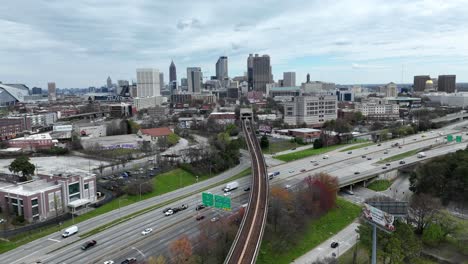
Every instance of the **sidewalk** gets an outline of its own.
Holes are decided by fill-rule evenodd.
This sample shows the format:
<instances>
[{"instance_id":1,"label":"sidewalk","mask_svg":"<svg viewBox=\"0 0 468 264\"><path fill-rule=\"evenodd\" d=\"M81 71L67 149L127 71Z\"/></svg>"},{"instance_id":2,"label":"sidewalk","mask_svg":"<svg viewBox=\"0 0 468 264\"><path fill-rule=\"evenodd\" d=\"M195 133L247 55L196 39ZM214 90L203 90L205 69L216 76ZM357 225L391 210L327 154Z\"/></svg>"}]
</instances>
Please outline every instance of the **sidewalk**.
<instances>
[{"instance_id":1,"label":"sidewalk","mask_svg":"<svg viewBox=\"0 0 468 264\"><path fill-rule=\"evenodd\" d=\"M319 259L322 259L326 257L332 257L334 252L337 258L354 246L357 240L358 235L356 231L359 225L356 218L356 221L352 223L338 233L321 244L317 246L312 250L292 262L292 263L297 264L306 264L311 263ZM335 248L331 248L331 242L337 242L340 244Z\"/></svg>"}]
</instances>

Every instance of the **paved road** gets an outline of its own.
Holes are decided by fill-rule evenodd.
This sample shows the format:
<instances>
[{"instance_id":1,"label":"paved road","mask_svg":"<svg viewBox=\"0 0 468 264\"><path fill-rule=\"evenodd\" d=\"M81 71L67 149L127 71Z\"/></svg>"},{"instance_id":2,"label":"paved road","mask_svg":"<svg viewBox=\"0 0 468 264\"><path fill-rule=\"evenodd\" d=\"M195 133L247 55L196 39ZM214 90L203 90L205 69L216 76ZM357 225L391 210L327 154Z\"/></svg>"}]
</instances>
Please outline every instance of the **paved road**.
<instances>
[{"instance_id":1,"label":"paved road","mask_svg":"<svg viewBox=\"0 0 468 264\"><path fill-rule=\"evenodd\" d=\"M90 237L89 239L95 239L99 242L96 247L84 253L79 250L79 246L83 241L76 242L79 236L64 239L60 239L60 234L56 233L23 246L1 255L2 260L12 264L25 263L31 263L39 259L47 259L46 263L101 263L106 259L122 260L126 257L136 257L141 260L148 256L163 253L167 250L167 242L183 233L193 237L197 232L195 218L196 213L192 206L200 201L199 194L177 202L168 206L177 206L185 202L189 203L191 207L187 210L167 218L162 216L160 209L135 218L131 220ZM374 163L380 159L400 153L434 144L436 138L442 138L437 132L452 133L455 124L446 128L430 133L426 133L424 138L421 134L402 139L383 143L382 146L373 145L366 148L355 150L350 154L336 150L328 153L329 159L322 159L323 155L269 167L269 171L279 171L280 175L272 181L272 184L299 184L305 176L321 171L325 171L338 177L340 182L348 181L360 175L354 175L355 170L359 170L364 175L382 171L381 166ZM109 213L78 224L81 233L85 232L114 219L121 215L126 215L154 204L166 201L194 191L237 173L249 166L249 160L244 158L240 166L218 177L160 196L126 207ZM441 155L457 149L464 148L467 144L453 143L426 152L429 158L435 155ZM238 206L246 201L242 198L244 187L250 185L250 178L247 177L239 180L240 186L239 190L233 192L234 203ZM149 237L141 237L140 232L147 227L151 227L155 230ZM402 149L389 147L394 141L403 144ZM223 212L207 210L206 214L209 218L214 214L223 214ZM405 158L407 163L421 161L415 157ZM222 193L219 187L210 190L214 193ZM372 156L372 161L360 157L363 155ZM63 246L65 247L48 254L52 250ZM395 161L392 170L399 165ZM386 149L390 149L389 154L384 154ZM306 172L299 171L306 168ZM76 262L68 262L72 259Z\"/></svg>"}]
</instances>

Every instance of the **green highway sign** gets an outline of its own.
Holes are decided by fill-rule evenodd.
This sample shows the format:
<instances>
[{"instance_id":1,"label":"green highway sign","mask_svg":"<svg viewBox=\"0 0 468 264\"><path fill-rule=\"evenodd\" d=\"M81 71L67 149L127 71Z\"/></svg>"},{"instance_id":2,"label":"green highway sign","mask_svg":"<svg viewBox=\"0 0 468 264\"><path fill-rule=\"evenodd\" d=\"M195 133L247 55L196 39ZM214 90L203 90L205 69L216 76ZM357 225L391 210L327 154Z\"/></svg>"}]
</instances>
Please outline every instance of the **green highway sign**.
<instances>
[{"instance_id":1,"label":"green highway sign","mask_svg":"<svg viewBox=\"0 0 468 264\"><path fill-rule=\"evenodd\" d=\"M462 143L462 136L456 136L456 142L460 143L461 141Z\"/></svg>"},{"instance_id":2,"label":"green highway sign","mask_svg":"<svg viewBox=\"0 0 468 264\"><path fill-rule=\"evenodd\" d=\"M454 135L451 134L447 135L447 140L448 142L452 142L453 140L453 136Z\"/></svg>"},{"instance_id":3,"label":"green highway sign","mask_svg":"<svg viewBox=\"0 0 468 264\"><path fill-rule=\"evenodd\" d=\"M214 204L214 198L213 194L209 193L202 193L202 201L203 205L212 207Z\"/></svg>"},{"instance_id":4,"label":"green highway sign","mask_svg":"<svg viewBox=\"0 0 468 264\"><path fill-rule=\"evenodd\" d=\"M214 207L218 208L223 209L231 210L231 198L222 196L216 195L214 197L214 203L215 201Z\"/></svg>"}]
</instances>

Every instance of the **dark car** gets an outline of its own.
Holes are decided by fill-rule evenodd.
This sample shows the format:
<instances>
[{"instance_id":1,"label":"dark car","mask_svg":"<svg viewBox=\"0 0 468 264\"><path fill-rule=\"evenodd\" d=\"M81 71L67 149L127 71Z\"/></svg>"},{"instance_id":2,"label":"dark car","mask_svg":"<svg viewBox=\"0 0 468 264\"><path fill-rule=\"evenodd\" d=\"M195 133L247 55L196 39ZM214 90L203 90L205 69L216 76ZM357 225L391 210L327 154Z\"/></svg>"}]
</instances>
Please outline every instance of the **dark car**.
<instances>
[{"instance_id":1,"label":"dark car","mask_svg":"<svg viewBox=\"0 0 468 264\"><path fill-rule=\"evenodd\" d=\"M196 217L196 220L199 221L204 219L206 217L204 215L200 215Z\"/></svg>"},{"instance_id":2,"label":"dark car","mask_svg":"<svg viewBox=\"0 0 468 264\"><path fill-rule=\"evenodd\" d=\"M82 245L81 248L82 250L86 250L91 247L95 246L98 243L94 240L90 240L92 241L89 241Z\"/></svg>"},{"instance_id":3,"label":"dark car","mask_svg":"<svg viewBox=\"0 0 468 264\"><path fill-rule=\"evenodd\" d=\"M137 262L136 258L129 258L125 259L125 260L120 263L122 264L128 264L135 263Z\"/></svg>"},{"instance_id":4,"label":"dark car","mask_svg":"<svg viewBox=\"0 0 468 264\"><path fill-rule=\"evenodd\" d=\"M387 163L386 166L391 166L391 164L389 163Z\"/></svg>"},{"instance_id":5,"label":"dark car","mask_svg":"<svg viewBox=\"0 0 468 264\"><path fill-rule=\"evenodd\" d=\"M332 242L331 244L331 248L335 248L338 247L339 243L337 242Z\"/></svg>"},{"instance_id":6,"label":"dark car","mask_svg":"<svg viewBox=\"0 0 468 264\"><path fill-rule=\"evenodd\" d=\"M368 157L367 160L372 160L372 158L370 157Z\"/></svg>"},{"instance_id":7,"label":"dark car","mask_svg":"<svg viewBox=\"0 0 468 264\"><path fill-rule=\"evenodd\" d=\"M363 155L362 158L366 158L366 155Z\"/></svg>"},{"instance_id":8,"label":"dark car","mask_svg":"<svg viewBox=\"0 0 468 264\"><path fill-rule=\"evenodd\" d=\"M291 150L296 150L296 148L292 148Z\"/></svg>"},{"instance_id":9,"label":"dark car","mask_svg":"<svg viewBox=\"0 0 468 264\"><path fill-rule=\"evenodd\" d=\"M195 210L197 211L201 210L205 208L205 205L201 204L200 204L196 206Z\"/></svg>"},{"instance_id":10,"label":"dark car","mask_svg":"<svg viewBox=\"0 0 468 264\"><path fill-rule=\"evenodd\" d=\"M356 175L361 174L359 173L361 172L357 171L353 173Z\"/></svg>"},{"instance_id":11,"label":"dark car","mask_svg":"<svg viewBox=\"0 0 468 264\"><path fill-rule=\"evenodd\" d=\"M301 169L300 172L306 172L306 169Z\"/></svg>"},{"instance_id":12,"label":"dark car","mask_svg":"<svg viewBox=\"0 0 468 264\"><path fill-rule=\"evenodd\" d=\"M246 191L250 191L251 188L249 187L247 187L243 190Z\"/></svg>"},{"instance_id":13,"label":"dark car","mask_svg":"<svg viewBox=\"0 0 468 264\"><path fill-rule=\"evenodd\" d=\"M347 154L352 154L352 151L348 151Z\"/></svg>"},{"instance_id":14,"label":"dark car","mask_svg":"<svg viewBox=\"0 0 468 264\"><path fill-rule=\"evenodd\" d=\"M377 146L381 146L380 142L378 145L377 143Z\"/></svg>"},{"instance_id":15,"label":"dark car","mask_svg":"<svg viewBox=\"0 0 468 264\"><path fill-rule=\"evenodd\" d=\"M407 163L403 160L399 162L399 164L403 164Z\"/></svg>"},{"instance_id":16,"label":"dark car","mask_svg":"<svg viewBox=\"0 0 468 264\"><path fill-rule=\"evenodd\" d=\"M188 208L188 205L186 204L182 204L180 207L180 209L184 210Z\"/></svg>"},{"instance_id":17,"label":"dark car","mask_svg":"<svg viewBox=\"0 0 468 264\"><path fill-rule=\"evenodd\" d=\"M383 166L382 169L387 169L387 167L385 166Z\"/></svg>"}]
</instances>

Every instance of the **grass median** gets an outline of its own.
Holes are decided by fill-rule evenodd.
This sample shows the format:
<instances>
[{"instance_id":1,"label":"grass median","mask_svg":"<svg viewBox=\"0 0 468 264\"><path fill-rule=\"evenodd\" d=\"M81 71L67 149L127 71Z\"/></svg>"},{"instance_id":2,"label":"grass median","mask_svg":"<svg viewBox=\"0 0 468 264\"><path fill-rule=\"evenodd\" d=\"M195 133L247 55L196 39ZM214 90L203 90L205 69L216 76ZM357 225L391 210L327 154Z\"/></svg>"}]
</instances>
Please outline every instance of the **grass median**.
<instances>
[{"instance_id":1,"label":"grass median","mask_svg":"<svg viewBox=\"0 0 468 264\"><path fill-rule=\"evenodd\" d=\"M308 157L310 156L322 154L339 148L344 146L340 144L341 145L335 145L327 147L324 147L317 149L312 148L294 152L286 154L275 156L273 158L287 162L288 162Z\"/></svg>"},{"instance_id":2,"label":"grass median","mask_svg":"<svg viewBox=\"0 0 468 264\"><path fill-rule=\"evenodd\" d=\"M391 185L392 184L391 181L384 179L380 180L376 180L370 183L367 187L369 189L376 191L384 191L388 189Z\"/></svg>"},{"instance_id":3,"label":"grass median","mask_svg":"<svg viewBox=\"0 0 468 264\"><path fill-rule=\"evenodd\" d=\"M385 163L396 161L415 155L421 150L417 149L415 150L413 150L396 155L392 156L389 157L384 159L377 162L378 163L382 164Z\"/></svg>"},{"instance_id":4,"label":"grass median","mask_svg":"<svg viewBox=\"0 0 468 264\"><path fill-rule=\"evenodd\" d=\"M260 264L274 263L279 264L285 264L293 262L297 258L303 255L317 246L353 222L361 213L361 208L358 206L341 198L337 198L337 207L324 215L319 219L310 221L306 229L296 240L297 244L285 253L280 254L276 252L269 246L268 241L263 241L257 261Z\"/></svg>"},{"instance_id":5,"label":"grass median","mask_svg":"<svg viewBox=\"0 0 468 264\"><path fill-rule=\"evenodd\" d=\"M65 221L61 226L54 225L28 232L12 237L7 240L0 240L0 254L1 254L20 246L63 229L77 223L82 222L97 216L140 201L140 197L137 195L133 196L125 195L119 198L121 199L116 199L92 211L74 218L74 224L72 220ZM156 187L154 192L143 195L142 196L141 200L147 199L156 196L190 185L196 182L196 179L192 174L182 170L180 177L174 176L179 169L177 169L157 176L152 180ZM189 196L201 191L226 183L230 181L244 177L251 174L251 169L247 168L241 172L223 181L211 185L201 190L193 192L187 195L182 196L167 202L158 204L134 213L129 216L126 216L115 220L109 223L92 230L93 234L102 231L104 227L108 228L136 216L166 205L167 204ZM199 181L210 177L205 176L203 177L199 177ZM172 187L162 188L166 184ZM189 177L195 178L195 179L190 179Z\"/></svg>"}]
</instances>

